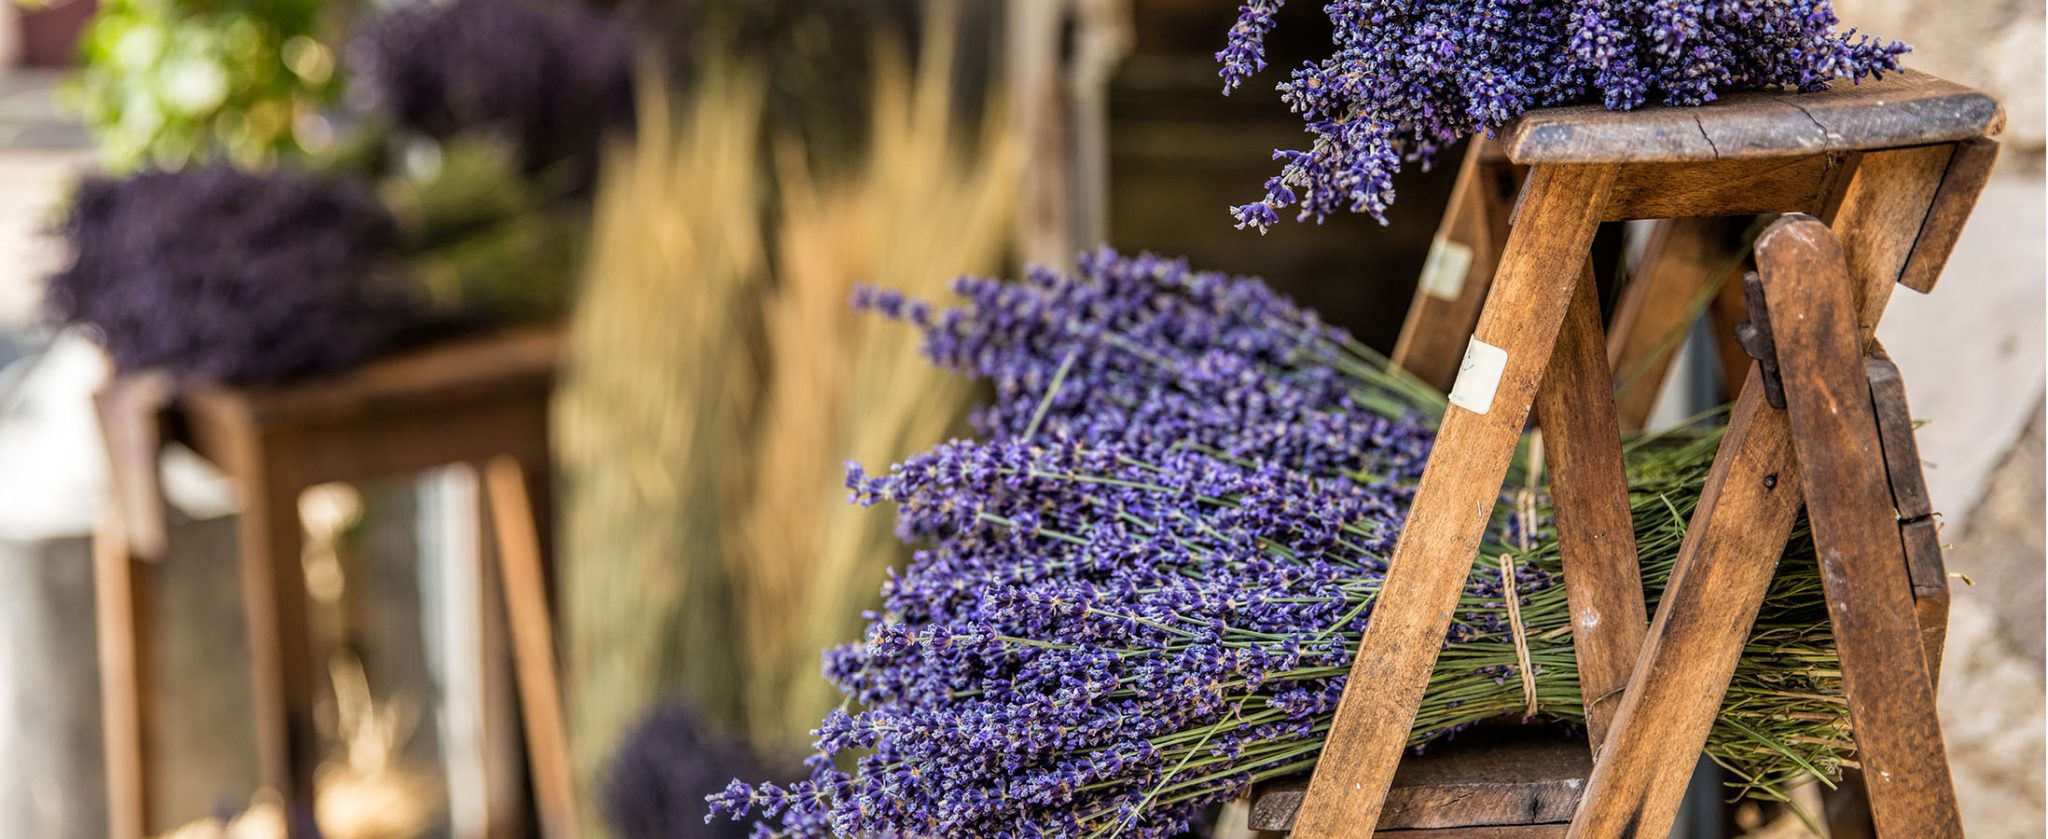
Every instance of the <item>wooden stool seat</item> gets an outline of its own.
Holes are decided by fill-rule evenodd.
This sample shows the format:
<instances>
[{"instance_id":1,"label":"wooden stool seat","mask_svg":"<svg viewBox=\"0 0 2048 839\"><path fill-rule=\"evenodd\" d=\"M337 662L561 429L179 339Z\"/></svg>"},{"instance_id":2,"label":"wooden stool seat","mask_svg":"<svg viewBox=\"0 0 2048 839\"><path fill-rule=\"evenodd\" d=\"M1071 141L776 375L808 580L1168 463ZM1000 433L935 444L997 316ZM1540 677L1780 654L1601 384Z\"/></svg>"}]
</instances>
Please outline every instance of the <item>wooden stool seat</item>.
<instances>
[{"instance_id":1,"label":"wooden stool seat","mask_svg":"<svg viewBox=\"0 0 2048 839\"><path fill-rule=\"evenodd\" d=\"M1692 162L1781 157L1947 143L1995 135L2003 129L2005 117L1996 101L1979 91L1917 71L1907 70L1857 84L1838 82L1828 90L1806 94L1754 91L1733 93L1698 107L1648 106L1632 111L1611 111L1595 103L1533 110L1515 119L1499 130L1500 144L1506 159L1518 164L1585 163Z\"/></svg>"},{"instance_id":2,"label":"wooden stool seat","mask_svg":"<svg viewBox=\"0 0 2048 839\"><path fill-rule=\"evenodd\" d=\"M164 557L165 530L157 470L163 444L180 441L230 475L241 494L240 551L252 673L254 722L263 783L283 797L295 836L309 831L315 769L322 756L313 714L323 666L309 632L298 498L310 485L405 477L432 468L462 464L478 468L489 501L535 794L546 836L569 836L574 824L546 577L551 511L548 408L562 341L559 328L537 327L458 339L395 354L347 372L280 385L175 387L162 373L126 374L109 383L97 399L114 501L95 537L112 832L119 839L134 839L150 827L147 781L149 650L146 616L155 561Z\"/></svg>"},{"instance_id":3,"label":"wooden stool seat","mask_svg":"<svg viewBox=\"0 0 2048 839\"><path fill-rule=\"evenodd\" d=\"M1563 835L1591 773L1592 761L1585 741L1545 727L1491 726L1470 731L1403 760L1395 775L1378 823L1379 835L1401 835L1401 831L1461 830L1462 836L1490 839L1547 839ZM1252 794L1248 825L1253 830L1285 831L1291 829L1308 787L1306 775L1259 784Z\"/></svg>"}]
</instances>

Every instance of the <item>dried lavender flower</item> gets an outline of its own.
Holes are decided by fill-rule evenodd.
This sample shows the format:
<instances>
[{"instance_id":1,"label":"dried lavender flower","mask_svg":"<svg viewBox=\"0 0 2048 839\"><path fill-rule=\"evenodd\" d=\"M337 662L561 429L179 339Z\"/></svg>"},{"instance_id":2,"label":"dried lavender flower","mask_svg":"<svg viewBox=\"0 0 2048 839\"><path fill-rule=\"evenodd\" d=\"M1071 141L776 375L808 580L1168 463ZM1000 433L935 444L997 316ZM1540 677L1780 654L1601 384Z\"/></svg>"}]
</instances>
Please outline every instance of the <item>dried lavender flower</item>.
<instances>
[{"instance_id":1,"label":"dried lavender flower","mask_svg":"<svg viewBox=\"0 0 2048 839\"><path fill-rule=\"evenodd\" d=\"M1897 69L1907 46L1839 30L1830 0L1331 0L1323 7L1334 27L1331 55L1297 68L1276 88L1312 138L1306 150L1275 150L1281 168L1258 201L1232 208L1239 227L1270 228L1285 208L1317 222L1335 212L1367 213L1385 224L1385 211L1395 199L1392 177L1408 159L1428 165L1438 151L1471 134L1488 133L1529 109L1597 99L1610 109L1628 110L1650 102L1698 106L1728 91L1759 88L1824 89L1832 80L1857 80ZM1284 0L1245 0L1217 58L1226 94L1264 68L1264 41Z\"/></svg>"},{"instance_id":2,"label":"dried lavender flower","mask_svg":"<svg viewBox=\"0 0 2048 839\"><path fill-rule=\"evenodd\" d=\"M79 187L62 230L72 251L71 262L48 279L47 308L57 322L90 326L122 371L161 367L188 381L273 382L348 367L383 349L414 321L404 280L391 269L398 234L392 217L367 189L284 170L255 174L220 165L173 171L145 171L122 178L89 177Z\"/></svg>"},{"instance_id":3,"label":"dried lavender flower","mask_svg":"<svg viewBox=\"0 0 2048 839\"><path fill-rule=\"evenodd\" d=\"M996 400L973 419L980 437L949 442L874 476L852 465L847 482L857 503L893 505L900 537L920 548L886 584L863 641L827 652L824 672L848 697L816 730L810 778L789 785L736 782L710 799L714 815L757 819L756 835L1169 837L1255 781L1305 771L1317 756L1430 446L1436 400L1398 386L1375 355L1252 279L1192 271L1180 261L1102 251L1085 257L1076 276L1035 270L1020 284L966 278L955 285L966 305L947 311L870 288L855 303L920 327L933 361L993 384ZM1470 579L1410 739L1419 745L1526 707L1505 599L1518 598L1543 718L1582 720L1561 570L1546 513L1525 522L1501 504ZM1773 640L1744 659L1708 751L1765 791L1809 765L1831 771L1846 750L1846 721L1810 556L1785 578L1758 631ZM1710 436L1639 447L1631 478L1647 586L1660 590L1714 447ZM1518 556L1514 576L1504 580L1496 559L1506 549ZM1742 701L1767 691L1799 700Z\"/></svg>"}]
</instances>

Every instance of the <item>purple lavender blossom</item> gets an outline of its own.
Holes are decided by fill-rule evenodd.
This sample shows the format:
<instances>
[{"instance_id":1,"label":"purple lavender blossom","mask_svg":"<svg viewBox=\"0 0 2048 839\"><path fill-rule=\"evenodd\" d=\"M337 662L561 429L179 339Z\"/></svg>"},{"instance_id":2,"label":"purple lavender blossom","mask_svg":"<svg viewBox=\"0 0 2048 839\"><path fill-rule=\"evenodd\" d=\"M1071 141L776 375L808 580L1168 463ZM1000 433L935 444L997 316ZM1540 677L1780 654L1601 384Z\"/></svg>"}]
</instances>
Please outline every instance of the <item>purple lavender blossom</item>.
<instances>
[{"instance_id":1,"label":"purple lavender blossom","mask_svg":"<svg viewBox=\"0 0 2048 839\"><path fill-rule=\"evenodd\" d=\"M789 785L735 783L712 799L714 813L762 819L760 830L795 835L1176 836L1205 808L1237 794L1255 778L1298 771L1312 761L1394 541L1430 442L1430 417L1420 409L1368 408L1364 385L1340 370L1361 363L1347 337L1253 280L1190 270L1180 261L1102 251L1085 257L1076 277L1036 271L1022 284L962 279L963 308L939 313L887 291L863 290L857 304L920 325L933 361L993 383L998 397L973 419L983 438L950 442L875 476L852 467L847 481L857 503L894 505L902 538L924 547L884 584L884 603L862 642L828 652L824 670L850 700L816 730L812 777ZM1476 610L1460 622L1460 634L1502 634L1498 620ZM1475 602L1500 599L1497 577L1476 577L1470 595ZM1531 591L1555 584L1540 568L1520 583ZM846 772L831 758L857 756Z\"/></svg>"},{"instance_id":2,"label":"purple lavender blossom","mask_svg":"<svg viewBox=\"0 0 2048 839\"><path fill-rule=\"evenodd\" d=\"M1407 391L1376 356L1255 280L1193 271L1180 261L1102 251L1084 256L1074 276L1035 270L1021 283L961 279L961 308L941 311L886 290L862 289L856 305L917 325L934 362L992 384L996 399L973 418L979 436L945 443L875 475L850 465L847 483L855 503L892 505L901 538L919 548L887 581L862 641L826 652L823 672L848 698L815 729L809 778L786 784L734 782L710 798L712 816L754 821L755 836L1170 837L1256 781L1307 771L1319 753L1429 447L1440 398ZM1547 499L1524 519L1515 492L1498 504L1409 740L1419 746L1487 718L1525 712L1515 637L1525 642L1546 720L1572 722L1583 715ZM1687 516L1707 472L1707 446L1631 474L1638 521ZM1759 766L1754 730L1729 727L1707 750L1762 783L1841 757L1827 741L1772 742L1802 756ZM1814 682L1812 658L1747 656L1736 682L1819 693L1840 688ZM1824 639L1827 620L1810 559L1787 604L1804 617L1771 616L1788 638ZM1669 572L1669 557L1646 559L1646 584ZM1507 626L1504 600L1520 603L1525 632ZM1513 575L1502 575L1502 554L1514 553ZM1748 706L1746 724L1774 710Z\"/></svg>"},{"instance_id":3,"label":"purple lavender blossom","mask_svg":"<svg viewBox=\"0 0 2048 839\"><path fill-rule=\"evenodd\" d=\"M266 382L343 369L387 347L416 320L404 281L390 269L398 237L394 220L365 188L287 171L253 174L225 167L203 167L172 172L146 171L118 179L88 178L80 185L63 228L74 258L49 279L47 307L54 320L91 327L122 372L159 367L191 381Z\"/></svg>"},{"instance_id":4,"label":"purple lavender blossom","mask_svg":"<svg viewBox=\"0 0 2048 839\"><path fill-rule=\"evenodd\" d=\"M631 124L634 41L626 23L573 0L455 0L447 3L420 3L390 11L372 22L351 46L350 56L370 105L401 127L440 139L468 130L492 133L515 145L530 171L574 157L585 169L593 164L603 131Z\"/></svg>"},{"instance_id":5,"label":"purple lavender blossom","mask_svg":"<svg viewBox=\"0 0 2048 839\"><path fill-rule=\"evenodd\" d=\"M1727 91L1760 88L1822 89L1836 79L1856 81L1897 69L1905 45L1839 31L1830 0L1772 0L1760 3L1725 0L1433 0L1419 3L1384 0L1331 0L1324 8L1335 29L1330 57L1298 67L1277 89L1312 137L1306 150L1274 152L1282 167L1258 201L1231 209L1240 227L1270 228L1289 207L1304 221L1343 211L1368 213L1381 221L1395 197L1392 177L1408 159L1429 163L1437 152L1468 135L1492 131L1529 109L1597 99L1610 109L1632 109L1653 101L1677 105L1700 105ZM1264 44L1282 0L1245 0L1218 56L1225 94L1265 67Z\"/></svg>"},{"instance_id":6,"label":"purple lavender blossom","mask_svg":"<svg viewBox=\"0 0 2048 839\"><path fill-rule=\"evenodd\" d=\"M708 823L702 818L705 796L719 792L733 775L757 776L761 766L743 743L721 738L703 729L698 717L686 709L671 707L654 710L622 738L622 746L605 773L603 802L606 819L623 839L723 839L745 835L744 829L730 823Z\"/></svg>"}]
</instances>

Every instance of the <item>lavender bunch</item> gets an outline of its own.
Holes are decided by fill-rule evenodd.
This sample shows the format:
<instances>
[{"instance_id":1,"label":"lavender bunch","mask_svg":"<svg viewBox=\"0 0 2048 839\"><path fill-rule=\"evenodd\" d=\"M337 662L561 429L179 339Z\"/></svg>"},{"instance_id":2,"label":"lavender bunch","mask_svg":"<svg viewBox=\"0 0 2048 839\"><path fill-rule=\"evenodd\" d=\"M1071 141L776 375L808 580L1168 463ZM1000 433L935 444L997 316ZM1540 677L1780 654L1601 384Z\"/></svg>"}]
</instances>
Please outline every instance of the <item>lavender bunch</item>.
<instances>
[{"instance_id":1,"label":"lavender bunch","mask_svg":"<svg viewBox=\"0 0 2048 839\"><path fill-rule=\"evenodd\" d=\"M373 21L351 46L350 57L370 105L401 128L442 140L463 132L489 133L517 148L529 172L572 158L588 173L605 130L631 124L634 40L624 20L599 13L583 3L540 0L455 0L447 3L419 3L394 10Z\"/></svg>"},{"instance_id":2,"label":"lavender bunch","mask_svg":"<svg viewBox=\"0 0 2048 839\"><path fill-rule=\"evenodd\" d=\"M734 773L756 774L761 764L743 742L721 738L704 727L699 716L685 707L658 707L624 735L623 744L606 772L602 803L607 822L625 839L722 839L744 835L734 824L706 823L699 818L705 797L718 791Z\"/></svg>"},{"instance_id":3,"label":"lavender bunch","mask_svg":"<svg viewBox=\"0 0 2048 839\"><path fill-rule=\"evenodd\" d=\"M366 189L283 170L254 174L221 165L170 172L146 171L118 179L91 177L80 184L62 230L72 251L72 262L49 278L47 306L55 321L92 327L121 371L163 367L183 380L265 382L337 370L359 362L387 346L415 321L407 287L390 267L398 235L391 216Z\"/></svg>"},{"instance_id":4,"label":"lavender bunch","mask_svg":"<svg viewBox=\"0 0 2048 839\"><path fill-rule=\"evenodd\" d=\"M1472 133L1490 133L1528 109L1596 99L1610 109L1629 110L1651 101L1698 106L1732 90L1761 88L1824 89L1832 79L1858 80L1896 69L1905 45L1839 31L1830 0L1329 0L1324 9L1334 27L1331 55L1295 69L1277 89L1291 110L1300 115L1311 138L1308 149L1275 151L1282 170L1267 181L1262 199L1231 209L1240 227L1270 228L1290 206L1302 221L1344 211L1368 213L1381 222L1395 195L1392 177L1407 159L1428 165L1437 151ZM1245 0L1217 58L1226 94L1266 68L1263 45L1285 0Z\"/></svg>"},{"instance_id":5,"label":"lavender bunch","mask_svg":"<svg viewBox=\"0 0 2048 839\"><path fill-rule=\"evenodd\" d=\"M1085 258L1078 277L1036 271L1022 284L961 280L966 307L942 312L886 292L868 292L858 303L920 326L933 361L994 384L996 401L973 418L980 437L945 444L875 476L852 467L848 482L858 502L895 504L900 537L922 547L888 583L863 641L828 652L824 672L848 697L818 728L810 778L788 785L734 783L712 800L714 814L758 818L758 835L1173 836L1207 807L1266 779L1305 771L1316 760L1430 444L1436 398L1385 373L1384 361L1253 280L1190 271L1182 262L1101 252ZM1418 745L1533 704L1547 720L1583 719L1556 546L1541 497L1532 516L1503 503L1457 612L1410 741ZM1780 582L1708 748L1757 792L1770 795L1790 775L1842 766L1847 726L1810 559ZM1661 591L1713 449L1713 436L1645 444L1631 466L1636 522L1649 587ZM1535 676L1533 697L1519 681L1518 646L1526 648ZM1506 598L1517 598L1522 624L1509 624Z\"/></svg>"}]
</instances>

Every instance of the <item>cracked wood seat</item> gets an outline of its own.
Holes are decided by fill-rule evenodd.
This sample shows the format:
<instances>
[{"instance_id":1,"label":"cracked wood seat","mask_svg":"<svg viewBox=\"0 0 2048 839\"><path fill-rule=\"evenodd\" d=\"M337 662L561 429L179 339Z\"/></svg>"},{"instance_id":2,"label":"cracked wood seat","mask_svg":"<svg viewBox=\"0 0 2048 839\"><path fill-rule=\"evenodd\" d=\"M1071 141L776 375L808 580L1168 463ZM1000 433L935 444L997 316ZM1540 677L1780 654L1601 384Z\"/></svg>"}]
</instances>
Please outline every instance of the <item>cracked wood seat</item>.
<instances>
[{"instance_id":1,"label":"cracked wood seat","mask_svg":"<svg viewBox=\"0 0 2048 839\"><path fill-rule=\"evenodd\" d=\"M2005 121L1996 101L1982 92L1917 71L1907 70L1857 84L1839 83L1827 91L1792 95L1766 91L1738 92L1698 107L1648 107L1626 112L1608 110L1597 104L1566 106L1531 111L1501 129L1499 142L1506 157L1517 164L1560 163L1689 162L1779 157L1900 147L1969 140L1999 133Z\"/></svg>"},{"instance_id":2,"label":"cracked wood seat","mask_svg":"<svg viewBox=\"0 0 2048 839\"><path fill-rule=\"evenodd\" d=\"M1461 836L1489 839L1550 839L1563 836L1593 766L1585 741L1545 727L1500 726L1476 729L1404 760L1394 778L1377 826L1380 836L1401 836L1420 831L1459 830ZM1255 831L1285 831L1292 828L1307 788L1307 775L1266 782L1255 791L1247 825Z\"/></svg>"}]
</instances>

